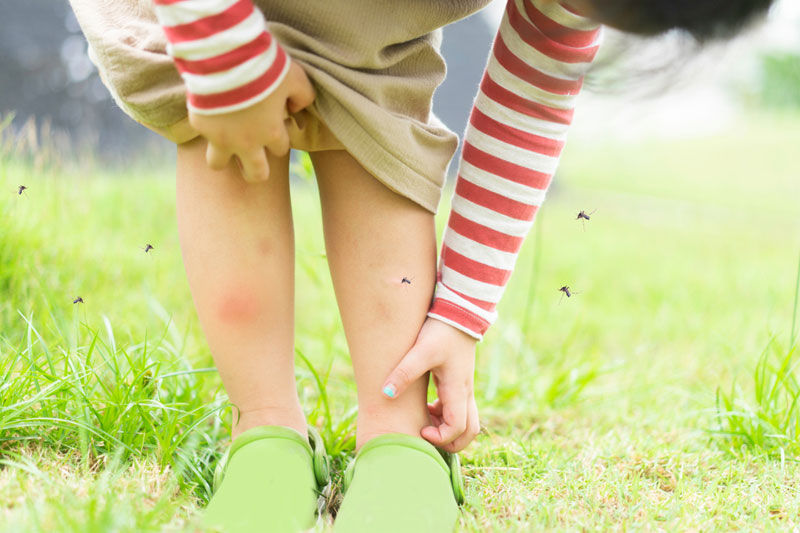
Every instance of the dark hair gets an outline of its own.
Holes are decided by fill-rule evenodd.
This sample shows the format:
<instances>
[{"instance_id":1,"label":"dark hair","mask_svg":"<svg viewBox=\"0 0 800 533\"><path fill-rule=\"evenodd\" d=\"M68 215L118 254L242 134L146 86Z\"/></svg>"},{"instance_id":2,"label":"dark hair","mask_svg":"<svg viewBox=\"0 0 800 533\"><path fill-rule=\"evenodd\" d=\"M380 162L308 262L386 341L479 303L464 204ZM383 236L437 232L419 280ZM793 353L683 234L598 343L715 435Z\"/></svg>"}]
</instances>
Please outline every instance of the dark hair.
<instances>
[{"instance_id":1,"label":"dark hair","mask_svg":"<svg viewBox=\"0 0 800 533\"><path fill-rule=\"evenodd\" d=\"M674 29L682 29L689 33L698 41L702 42L713 39L729 37L736 33L758 16L764 14L772 4L774 0L594 0L592 4L595 10L603 19L625 31L647 35L655 35Z\"/></svg>"}]
</instances>

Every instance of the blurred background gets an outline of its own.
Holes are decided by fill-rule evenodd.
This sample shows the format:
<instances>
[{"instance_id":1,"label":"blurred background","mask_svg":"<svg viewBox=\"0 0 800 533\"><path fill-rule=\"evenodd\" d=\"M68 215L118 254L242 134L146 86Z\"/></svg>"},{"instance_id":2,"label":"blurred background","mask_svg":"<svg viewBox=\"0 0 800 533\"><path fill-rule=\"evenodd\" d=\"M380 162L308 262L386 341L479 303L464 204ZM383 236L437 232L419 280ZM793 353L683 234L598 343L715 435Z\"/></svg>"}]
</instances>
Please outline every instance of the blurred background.
<instances>
[{"instance_id":1,"label":"blurred background","mask_svg":"<svg viewBox=\"0 0 800 533\"><path fill-rule=\"evenodd\" d=\"M597 135L625 137L702 135L730 126L737 117L760 108L800 108L800 3L792 0L779 0L766 21L729 44L708 46L699 55L692 45L674 35L646 42L607 32L603 53L578 108L573 136ZM100 158L109 161L136 159L143 150L171 152L169 144L132 121L116 108L86 54L87 46L66 0L27 0L23 2L3 2L0 39L0 113L15 113L12 124L18 130L33 118L41 128L67 132L73 141L95 148ZM500 0L473 16L446 28L443 49L449 69L447 78L436 94L435 112L454 132L462 133L497 25L502 17L504 2Z\"/></svg>"},{"instance_id":2,"label":"blurred background","mask_svg":"<svg viewBox=\"0 0 800 533\"><path fill-rule=\"evenodd\" d=\"M463 531L708 530L800 531L800 402L797 350L800 333L800 1L778 0L766 20L725 45L698 47L677 34L644 41L609 32L582 96L556 179L523 247L498 312L500 317L477 348L475 392L485 433L462 455L470 502L460 517ZM86 43L65 0L0 0L0 471L0 531L176 531L191 523L210 494L211 475L226 445L231 412L193 305L176 229L174 147L118 111L86 55ZM292 202L296 247L296 336L298 392L310 422L318 426L338 473L353 452L356 392L325 253L319 198L308 166L293 166ZM435 97L435 113L461 135L505 2L496 0L484 11L445 29L443 48L450 72ZM450 211L446 192L436 220L440 232ZM567 284L574 294L568 299L558 290ZM591 214L590 221L575 219L580 210Z\"/></svg>"}]
</instances>

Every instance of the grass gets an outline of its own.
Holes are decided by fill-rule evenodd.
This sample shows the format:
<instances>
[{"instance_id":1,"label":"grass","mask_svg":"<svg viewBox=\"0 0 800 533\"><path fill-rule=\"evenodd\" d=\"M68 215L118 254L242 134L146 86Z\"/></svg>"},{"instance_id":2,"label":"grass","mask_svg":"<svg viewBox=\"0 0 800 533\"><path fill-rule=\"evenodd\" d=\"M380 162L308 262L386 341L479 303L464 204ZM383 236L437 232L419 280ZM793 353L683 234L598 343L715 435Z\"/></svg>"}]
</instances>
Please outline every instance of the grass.
<instances>
[{"instance_id":1,"label":"grass","mask_svg":"<svg viewBox=\"0 0 800 533\"><path fill-rule=\"evenodd\" d=\"M527 240L499 311L501 317L478 348L476 390L484 432L461 456L468 484L460 530L768 530L800 527L798 450L786 444L796 436L795 380L793 342L800 188L791 154L800 135L800 118L761 118L709 140L642 141L636 146L572 142L533 235ZM231 412L196 318L182 266L174 219L174 185L170 163L113 172L56 167L5 151L0 157L0 521L2 531L143 531L192 529L206 498L214 464L225 447ZM325 258L314 181L298 180L293 188L297 246L297 379L309 421L319 427L339 469L353 450L355 389ZM585 228L574 218L580 209L597 210ZM580 294L562 300L558 288L566 283Z\"/></svg>"},{"instance_id":2,"label":"grass","mask_svg":"<svg viewBox=\"0 0 800 533\"><path fill-rule=\"evenodd\" d=\"M716 409L720 427L713 432L733 454L743 450L756 450L779 458L783 463L787 455L793 459L800 457L800 385L797 374L797 369L800 362L796 356L797 349L795 332L798 306L800 299L800 260L798 260L798 269L795 286L793 309L788 349L782 348L775 338L771 339L755 366L753 374L753 402L745 401L743 392L733 384L728 394L718 388Z\"/></svg>"},{"instance_id":3,"label":"grass","mask_svg":"<svg viewBox=\"0 0 800 533\"><path fill-rule=\"evenodd\" d=\"M24 318L27 325L22 344L3 355L0 365L4 403L0 408L1 445L33 440L64 453L76 452L87 468L112 456L121 463L133 458L152 457L162 470L169 467L183 474L179 479L184 486L197 486L201 494L208 494L209 458L216 448L216 442L222 435L218 421L204 432L192 432L226 406L223 398L207 404L194 397L201 388L199 373L164 337L149 345L147 340L140 344L118 348L110 323L105 319L105 342L98 331L87 331L88 345L58 352L50 348L29 318ZM175 372L163 372L165 367L182 369ZM198 438L204 439L201 447L193 440Z\"/></svg>"},{"instance_id":4,"label":"grass","mask_svg":"<svg viewBox=\"0 0 800 533\"><path fill-rule=\"evenodd\" d=\"M745 450L758 450L784 461L787 455L793 459L800 457L800 386L796 373L798 363L794 348L784 352L775 342L771 342L762 354L753 373L753 399L750 403L744 398L745 394L733 384L729 393L717 389L717 416L721 425L714 433L733 454Z\"/></svg>"}]
</instances>

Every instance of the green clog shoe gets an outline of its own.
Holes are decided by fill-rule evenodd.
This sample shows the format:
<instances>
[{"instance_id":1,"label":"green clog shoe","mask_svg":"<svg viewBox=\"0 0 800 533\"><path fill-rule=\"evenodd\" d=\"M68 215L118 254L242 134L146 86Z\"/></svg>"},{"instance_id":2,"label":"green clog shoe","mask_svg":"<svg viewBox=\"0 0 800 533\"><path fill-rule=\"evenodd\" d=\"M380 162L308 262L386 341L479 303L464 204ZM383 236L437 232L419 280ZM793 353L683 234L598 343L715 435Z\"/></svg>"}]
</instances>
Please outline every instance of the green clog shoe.
<instances>
[{"instance_id":1,"label":"green clog shoe","mask_svg":"<svg viewBox=\"0 0 800 533\"><path fill-rule=\"evenodd\" d=\"M318 494L330 480L328 459L323 442L316 431L309 427L309 438L305 439L297 430L282 426L261 426L247 430L236 438L218 465L214 480L214 493L203 516L203 526L228 533L293 532L305 530L314 526Z\"/></svg>"},{"instance_id":2,"label":"green clog shoe","mask_svg":"<svg viewBox=\"0 0 800 533\"><path fill-rule=\"evenodd\" d=\"M344 481L345 495L334 524L334 532L341 533L393 532L440 533L452 532L458 518L458 505L464 502L464 491L458 455L440 451L424 439L404 434L392 433L378 436L364 444L345 472Z\"/></svg>"}]
</instances>

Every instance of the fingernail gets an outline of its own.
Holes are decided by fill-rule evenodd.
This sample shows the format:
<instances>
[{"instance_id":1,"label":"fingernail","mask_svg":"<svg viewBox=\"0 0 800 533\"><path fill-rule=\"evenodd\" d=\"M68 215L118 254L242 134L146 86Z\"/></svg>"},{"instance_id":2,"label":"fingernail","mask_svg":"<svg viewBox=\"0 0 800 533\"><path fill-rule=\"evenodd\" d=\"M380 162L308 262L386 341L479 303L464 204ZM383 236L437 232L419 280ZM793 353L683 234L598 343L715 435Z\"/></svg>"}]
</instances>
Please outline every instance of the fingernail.
<instances>
[{"instance_id":1,"label":"fingernail","mask_svg":"<svg viewBox=\"0 0 800 533\"><path fill-rule=\"evenodd\" d=\"M383 389L383 393L387 396L391 398L394 398L396 391L396 387L392 384L388 384L390 385L386 385Z\"/></svg>"}]
</instances>

